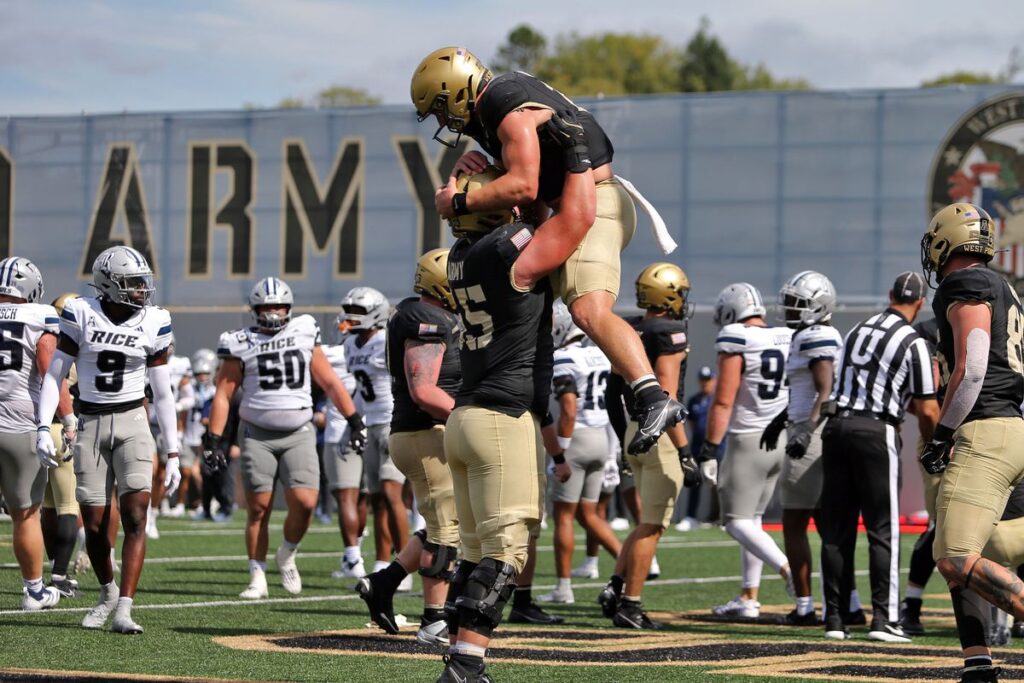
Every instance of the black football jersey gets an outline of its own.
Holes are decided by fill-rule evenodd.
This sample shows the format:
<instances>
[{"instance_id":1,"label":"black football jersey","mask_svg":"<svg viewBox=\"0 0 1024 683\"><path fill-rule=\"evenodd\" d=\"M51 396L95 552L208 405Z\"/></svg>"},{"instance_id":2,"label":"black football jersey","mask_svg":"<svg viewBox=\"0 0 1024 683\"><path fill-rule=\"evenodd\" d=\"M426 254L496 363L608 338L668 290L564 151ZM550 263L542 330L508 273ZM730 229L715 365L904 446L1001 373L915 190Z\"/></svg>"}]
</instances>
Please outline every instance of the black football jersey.
<instances>
[{"instance_id":1,"label":"black football jersey","mask_svg":"<svg viewBox=\"0 0 1024 683\"><path fill-rule=\"evenodd\" d=\"M553 343L551 337L551 317L552 295L548 279L544 278L529 292L519 292L512 287L509 273L512 263L532 237L532 229L523 223L502 226L484 237L458 240L450 250L448 264L449 281L463 325L460 359L462 383L456 398L456 407L468 405L485 407L517 418L529 409L542 418L547 411L553 364Z\"/></svg>"},{"instance_id":2,"label":"black football jersey","mask_svg":"<svg viewBox=\"0 0 1024 683\"><path fill-rule=\"evenodd\" d=\"M662 317L644 319L641 315L625 319L637 330L643 344L647 358L653 367L659 356L670 355L689 351L688 328L688 321ZM632 418L636 418L634 399L628 387L624 393L627 410ZM683 383L686 365L685 358L680 367L679 389L675 398L679 399L683 394Z\"/></svg>"},{"instance_id":3,"label":"black football jersey","mask_svg":"<svg viewBox=\"0 0 1024 683\"><path fill-rule=\"evenodd\" d=\"M404 356L407 341L445 344L445 349L438 379L437 386L454 397L459 389L459 336L458 321L454 314L438 306L421 302L418 297L411 297L399 302L387 326L387 365L392 378L394 406L391 424L391 432L419 431L443 423L422 410L411 397L405 373Z\"/></svg>"},{"instance_id":4,"label":"black football jersey","mask_svg":"<svg viewBox=\"0 0 1024 683\"><path fill-rule=\"evenodd\" d=\"M498 76L488 84L477 105L479 117L464 131L475 139L490 155L500 161L502 157L502 144L498 137L497 131L501 122L508 113L524 107L541 107L561 111L573 108L586 133L593 169L612 162L613 152L612 143L591 114L578 106L558 91L531 75L519 71ZM563 148L542 129L539 133L541 149L541 164L539 180L539 197L548 203L561 196L566 174Z\"/></svg>"},{"instance_id":5,"label":"black football jersey","mask_svg":"<svg viewBox=\"0 0 1024 683\"><path fill-rule=\"evenodd\" d=\"M945 385L955 368L955 357L952 330L947 318L947 308L958 302L987 302L991 309L991 340L987 369L980 394L964 423L982 418L1020 416L1024 390L1024 354L1022 350L1022 336L1024 329L1021 305L1015 292L1001 276L985 267L971 267L952 272L944 277L938 288L932 304L938 326L937 356L942 374L941 384Z\"/></svg>"},{"instance_id":6,"label":"black football jersey","mask_svg":"<svg viewBox=\"0 0 1024 683\"><path fill-rule=\"evenodd\" d=\"M912 325L913 329L925 340L929 353L932 358L936 358L938 343L938 324L936 318L932 318L927 320L917 322ZM945 394L945 383L941 376L937 385L936 397L941 405Z\"/></svg>"}]
</instances>

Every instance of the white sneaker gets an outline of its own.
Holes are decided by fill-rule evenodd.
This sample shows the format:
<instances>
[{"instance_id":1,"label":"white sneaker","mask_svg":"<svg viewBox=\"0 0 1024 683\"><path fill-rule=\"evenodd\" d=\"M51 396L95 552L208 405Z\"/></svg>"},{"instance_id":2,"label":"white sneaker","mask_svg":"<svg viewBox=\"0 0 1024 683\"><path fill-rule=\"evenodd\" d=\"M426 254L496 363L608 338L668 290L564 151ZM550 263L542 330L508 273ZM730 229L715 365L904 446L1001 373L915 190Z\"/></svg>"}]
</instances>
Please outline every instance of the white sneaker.
<instances>
[{"instance_id":1,"label":"white sneaker","mask_svg":"<svg viewBox=\"0 0 1024 683\"><path fill-rule=\"evenodd\" d=\"M111 626L111 631L126 634L139 634L143 633L143 628L132 619L130 607L122 609L116 609Z\"/></svg>"},{"instance_id":2,"label":"white sneaker","mask_svg":"<svg viewBox=\"0 0 1024 683\"><path fill-rule=\"evenodd\" d=\"M341 569L333 571L331 577L337 579L344 579L353 578L358 579L366 576L366 572L364 562L361 556L354 564L343 557L341 559Z\"/></svg>"},{"instance_id":3,"label":"white sneaker","mask_svg":"<svg viewBox=\"0 0 1024 683\"><path fill-rule=\"evenodd\" d=\"M755 600L747 599L737 596L724 605L715 606L711 610L713 615L726 617L749 618L755 618L759 617L761 604Z\"/></svg>"},{"instance_id":4,"label":"white sneaker","mask_svg":"<svg viewBox=\"0 0 1024 683\"><path fill-rule=\"evenodd\" d=\"M907 637L901 626L897 623L885 623L881 624L873 624L867 635L868 639L878 641L892 643L908 643L912 642L911 638Z\"/></svg>"},{"instance_id":5,"label":"white sneaker","mask_svg":"<svg viewBox=\"0 0 1024 683\"><path fill-rule=\"evenodd\" d=\"M27 611L38 611L50 608L58 604L61 595L59 591L52 586L46 586L37 594L30 593L27 587L23 587L22 610Z\"/></svg>"},{"instance_id":6,"label":"white sneaker","mask_svg":"<svg viewBox=\"0 0 1024 683\"><path fill-rule=\"evenodd\" d=\"M628 519L620 517L618 517L610 521L609 525L611 529L617 531L621 531L629 529L630 525Z\"/></svg>"},{"instance_id":7,"label":"white sneaker","mask_svg":"<svg viewBox=\"0 0 1024 683\"><path fill-rule=\"evenodd\" d=\"M687 516L674 526L677 531L686 532L699 528L699 521L695 518Z\"/></svg>"},{"instance_id":8,"label":"white sneaker","mask_svg":"<svg viewBox=\"0 0 1024 683\"><path fill-rule=\"evenodd\" d=\"M278 548L275 554L275 561L280 573L281 584L287 592L294 595L301 593L302 587L302 581L295 562L295 551L290 552L282 546Z\"/></svg>"},{"instance_id":9,"label":"white sneaker","mask_svg":"<svg viewBox=\"0 0 1024 683\"><path fill-rule=\"evenodd\" d=\"M826 639L839 640L845 640L852 639L850 633L844 630L827 630L824 635Z\"/></svg>"},{"instance_id":10,"label":"white sneaker","mask_svg":"<svg viewBox=\"0 0 1024 683\"><path fill-rule=\"evenodd\" d=\"M561 591L557 588L549 593L536 596L537 602L561 604L575 604L573 589L569 587Z\"/></svg>"},{"instance_id":11,"label":"white sneaker","mask_svg":"<svg viewBox=\"0 0 1024 683\"><path fill-rule=\"evenodd\" d=\"M171 508L165 513L167 517L174 518L183 518L187 512L183 503L179 503L172 508Z\"/></svg>"},{"instance_id":12,"label":"white sneaker","mask_svg":"<svg viewBox=\"0 0 1024 683\"><path fill-rule=\"evenodd\" d=\"M265 573L261 571L256 572L252 572L250 576L250 582L246 589L239 594L239 598L250 600L256 600L268 597L268 587Z\"/></svg>"},{"instance_id":13,"label":"white sneaker","mask_svg":"<svg viewBox=\"0 0 1024 683\"><path fill-rule=\"evenodd\" d=\"M413 588L413 574L407 574L405 578L400 582L395 592L405 593L406 592L411 592Z\"/></svg>"},{"instance_id":14,"label":"white sneaker","mask_svg":"<svg viewBox=\"0 0 1024 683\"><path fill-rule=\"evenodd\" d=\"M120 594L116 586L108 594L105 589L101 587L99 600L95 607L94 607L87 612L81 623L82 627L88 629L102 629L110 615L115 608Z\"/></svg>"},{"instance_id":15,"label":"white sneaker","mask_svg":"<svg viewBox=\"0 0 1024 683\"><path fill-rule=\"evenodd\" d=\"M153 508L149 507L147 514L146 527L145 531L147 538L154 540L158 540L160 536L156 524L156 518L157 516L154 512Z\"/></svg>"},{"instance_id":16,"label":"white sneaker","mask_svg":"<svg viewBox=\"0 0 1024 683\"><path fill-rule=\"evenodd\" d=\"M571 576L575 578L598 579L599 577L599 568L597 564L584 561L581 565L571 570Z\"/></svg>"},{"instance_id":17,"label":"white sneaker","mask_svg":"<svg viewBox=\"0 0 1024 683\"><path fill-rule=\"evenodd\" d=\"M649 570L646 580L653 580L658 578L661 574L660 570L660 566L655 555L652 559Z\"/></svg>"}]
</instances>

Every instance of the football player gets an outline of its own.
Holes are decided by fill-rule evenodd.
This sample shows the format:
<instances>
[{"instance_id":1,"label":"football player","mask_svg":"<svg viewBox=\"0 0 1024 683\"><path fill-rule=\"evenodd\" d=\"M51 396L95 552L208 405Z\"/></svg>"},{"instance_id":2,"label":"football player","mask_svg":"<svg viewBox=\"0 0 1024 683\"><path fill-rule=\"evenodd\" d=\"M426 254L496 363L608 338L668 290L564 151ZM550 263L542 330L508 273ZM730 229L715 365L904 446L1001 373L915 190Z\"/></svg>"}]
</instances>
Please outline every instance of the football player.
<instances>
[{"instance_id":1,"label":"football player","mask_svg":"<svg viewBox=\"0 0 1024 683\"><path fill-rule=\"evenodd\" d=\"M43 585L43 561L44 541L39 511L47 481L47 468L58 466L56 452L35 454L33 428L38 423L50 438L52 411L46 420L36 422L35 407L39 399L40 377L46 374L56 347L58 327L57 313L52 306L40 303L44 290L42 277L37 267L28 259L16 256L0 260L0 395L4 396L0 404L0 488L13 522L13 545L23 579L22 610L34 611L50 608L58 603L61 593L57 587ZM70 396L65 385L60 392L59 414L61 418L63 440L70 444L76 439L76 424ZM77 532L72 524L72 539ZM58 407L54 393L54 407Z\"/></svg>"},{"instance_id":2,"label":"football player","mask_svg":"<svg viewBox=\"0 0 1024 683\"><path fill-rule=\"evenodd\" d=\"M785 376L789 383L789 397L787 407L777 415L765 429L760 446L769 451L775 450L783 429L787 433L781 495L785 554L789 560L796 600L796 614L790 617L791 622L816 624L811 585L812 557L807 531L810 520L819 508L823 477L820 459L822 450L820 435L825 423L821 409L832 393L835 361L842 357L843 337L830 323L836 300L835 288L827 277L815 271L802 271L790 278L779 291L778 299L780 320L794 331L786 361ZM845 624L855 623L863 619L855 592L851 592L851 615L843 615Z\"/></svg>"},{"instance_id":3,"label":"football player","mask_svg":"<svg viewBox=\"0 0 1024 683\"><path fill-rule=\"evenodd\" d=\"M256 283L247 300L255 325L221 334L217 352L221 362L212 405L204 459L227 463L222 436L227 422L231 397L241 387L243 396L240 408L242 449L241 469L247 504L245 537L250 569L250 583L239 596L244 599L267 598L266 563L270 509L276 480L283 484L287 508L282 543L274 555L284 589L291 594L301 593L302 583L295 560L298 545L307 531L319 495L320 475L312 417L311 380L317 383L348 420L354 445L361 448L364 435L363 420L320 348L320 329L310 315L292 316L293 295L286 282L270 276Z\"/></svg>"},{"instance_id":4,"label":"football player","mask_svg":"<svg viewBox=\"0 0 1024 683\"><path fill-rule=\"evenodd\" d=\"M346 294L341 304L350 333L344 340L346 362L357 383L356 406L365 416L368 429L368 438L363 458L365 478L371 507L374 513L374 533L376 556L374 571L384 569L390 564L392 551L405 547L409 533L407 512L402 493L405 476L396 466L390 455L388 439L394 406L391 377L387 367L387 323L391 307L382 293L370 287L356 287ZM401 589L411 589L411 574Z\"/></svg>"},{"instance_id":5,"label":"football player","mask_svg":"<svg viewBox=\"0 0 1024 683\"><path fill-rule=\"evenodd\" d=\"M986 267L995 252L994 225L985 210L967 203L954 203L936 213L921 241L922 265L929 283L934 275L938 285L932 304L938 324L938 355L945 391L938 425L922 453L921 462L929 473L944 472L936 504L936 529L933 550L938 569L948 582L965 660L962 681L992 681L998 678L976 609L962 594L968 587L988 601L1020 618L1024 617L1024 586L1015 573L980 555L1004 509L1011 488L1024 478L1024 422L1021 418L1021 404L1024 399L1024 358L1022 308L1016 292L1004 279Z\"/></svg>"},{"instance_id":6,"label":"football player","mask_svg":"<svg viewBox=\"0 0 1024 683\"><path fill-rule=\"evenodd\" d=\"M648 617L641 604L641 591L659 540L672 517L674 506L682 487L699 485L702 476L691 453L682 424L675 424L662 435L651 450L627 458L635 480L640 499L640 514L637 525L623 543L613 576L598 598L604 614L622 628L658 629L662 626ZM654 263L643 269L636 281L637 306L645 311L644 316L632 319L633 326L640 335L649 361L655 369L658 381L673 396L677 395L684 361L689 351L687 322L691 309L687 301L691 284L683 270L672 263ZM626 443L639 427L637 422L642 416L642 409L627 391L625 396L631 421L626 432ZM700 466L709 482L713 481L712 468L705 462Z\"/></svg>"},{"instance_id":7,"label":"football player","mask_svg":"<svg viewBox=\"0 0 1024 683\"><path fill-rule=\"evenodd\" d=\"M752 285L742 282L729 285L719 293L713 319L720 328L716 341L718 380L708 417L706 436L698 459L712 463L722 441L728 433L727 447L718 476L718 491L725 531L741 544L741 594L724 605L714 607L711 612L720 616L755 618L761 614L758 596L762 567L765 562L786 581L788 589L792 592L792 576L786 555L761 527L762 516L773 494L785 460L784 448L776 447L766 454L759 451L759 440L764 429L787 404L789 391L785 373L792 332L789 328L768 326L765 320L765 309L760 292ZM789 622L803 623L804 617L794 610L786 617Z\"/></svg>"},{"instance_id":8,"label":"football player","mask_svg":"<svg viewBox=\"0 0 1024 683\"><path fill-rule=\"evenodd\" d=\"M203 409L216 392L213 380L217 362L215 351L207 348L201 348L194 352L191 358L191 387L194 399L185 416L183 437L184 451L189 451L188 462L180 455L183 472L182 490L190 476L202 490L203 507L197 511L193 518L201 520L214 520L214 514L211 509L212 501L221 494L226 468L217 471L202 467L202 444L205 427L203 423ZM230 518L231 510L228 506L218 512L218 519L224 520ZM179 493L179 500L186 501L186 496ZM211 481L205 480L208 475Z\"/></svg>"},{"instance_id":9,"label":"football player","mask_svg":"<svg viewBox=\"0 0 1024 683\"><path fill-rule=\"evenodd\" d=\"M451 47L433 51L416 67L411 84L411 96L421 121L434 116L442 129L471 136L506 172L500 179L472 193L458 190L455 179L462 172L482 172L488 163L485 155L475 151L464 155L456 164L451 178L435 195L436 208L443 218L454 218L467 213L529 207L539 221L536 239L523 251L510 276L515 287L524 291L554 272L559 292L580 328L597 344L628 381L636 396L638 428L628 449L633 454L648 451L665 428L679 421L684 408L659 386L636 332L612 311L620 287L620 254L632 237L636 227L636 213L630 193L612 170L613 145L592 115L537 78L519 71L492 78L491 72L465 48ZM571 176L590 182L572 202L565 200ZM544 127L555 112L570 125ZM548 219L548 206L557 212Z\"/></svg>"},{"instance_id":10,"label":"football player","mask_svg":"<svg viewBox=\"0 0 1024 683\"><path fill-rule=\"evenodd\" d=\"M566 462L556 466L552 495L554 502L556 587L551 593L537 597L539 601L566 604L575 603L571 583L571 565L573 550L573 519L578 515L584 528L616 559L622 546L605 520L597 514L597 504L601 493L608 453L608 416L605 404L605 389L611 370L610 363L598 347L589 343L582 331L577 327L564 303L556 301L553 314L554 367L553 392L558 404L556 427L559 447L564 450Z\"/></svg>"},{"instance_id":11,"label":"football player","mask_svg":"<svg viewBox=\"0 0 1024 683\"><path fill-rule=\"evenodd\" d=\"M448 249L434 249L422 255L417 262L413 291L420 295L399 302L387 326L387 359L392 381L395 405L389 440L390 452L394 463L412 484L419 512L426 521L426 527L416 532L394 560L387 567L359 581L355 587L369 607L372 619L388 633L398 634L392 607L392 598L401 581L417 568L423 582L424 609L417 640L428 645L449 645L448 631L443 608L449 581L458 554L459 532L451 474L444 449L444 424L454 407L454 396L459 386L459 328L447 275Z\"/></svg>"},{"instance_id":12,"label":"football player","mask_svg":"<svg viewBox=\"0 0 1024 683\"><path fill-rule=\"evenodd\" d=\"M93 263L93 282L99 295L66 300L61 316L59 344L42 384L37 415L37 451L41 458L53 458L56 452L49 426L60 396L60 387L74 362L77 368L82 428L74 450L77 495L86 531L86 544L92 565L101 586L99 601L83 618L83 628L102 629L113 611L112 631L134 635L144 630L132 619L131 610L145 555L145 522L150 503L154 446L144 405L147 374L167 454L165 486L172 495L180 481L175 404L167 363L172 332L171 317L166 310L150 304L154 290L153 273L142 254L130 247L116 246L103 251ZM123 534L120 590L114 580L109 533L111 497L116 484Z\"/></svg>"}]
</instances>

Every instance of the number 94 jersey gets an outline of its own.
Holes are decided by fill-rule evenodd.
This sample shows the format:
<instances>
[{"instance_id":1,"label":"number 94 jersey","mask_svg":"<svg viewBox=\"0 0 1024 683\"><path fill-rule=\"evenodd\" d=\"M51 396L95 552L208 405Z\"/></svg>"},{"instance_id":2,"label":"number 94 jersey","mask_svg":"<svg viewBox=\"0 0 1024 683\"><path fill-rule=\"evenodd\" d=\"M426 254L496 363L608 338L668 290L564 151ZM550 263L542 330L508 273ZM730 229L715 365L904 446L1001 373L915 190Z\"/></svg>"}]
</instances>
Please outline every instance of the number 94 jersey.
<instances>
[{"instance_id":1,"label":"number 94 jersey","mask_svg":"<svg viewBox=\"0 0 1024 683\"><path fill-rule=\"evenodd\" d=\"M146 306L122 323L114 323L105 315L98 297L82 297L67 300L60 318L60 332L79 347L76 360L79 394L83 413L98 413L122 404L137 402L141 405L145 392L147 364L149 360L166 352L171 344L172 330L170 314L164 309L154 306Z\"/></svg>"},{"instance_id":2,"label":"number 94 jersey","mask_svg":"<svg viewBox=\"0 0 1024 683\"><path fill-rule=\"evenodd\" d=\"M218 356L225 359L236 359L241 362L243 373L243 406L255 410L292 410L310 408L312 403L309 369L314 348L320 344L320 331L315 319L309 315L300 315L292 318L284 328L274 333L266 333L254 327L226 332L221 335L218 345Z\"/></svg>"},{"instance_id":3,"label":"number 94 jersey","mask_svg":"<svg viewBox=\"0 0 1024 683\"><path fill-rule=\"evenodd\" d=\"M741 380L729 425L729 431L735 433L749 433L763 430L779 412L786 408L789 398L789 388L786 378L786 367L793 331L784 327L765 327L735 323L722 327L715 342L716 353L743 355Z\"/></svg>"}]
</instances>

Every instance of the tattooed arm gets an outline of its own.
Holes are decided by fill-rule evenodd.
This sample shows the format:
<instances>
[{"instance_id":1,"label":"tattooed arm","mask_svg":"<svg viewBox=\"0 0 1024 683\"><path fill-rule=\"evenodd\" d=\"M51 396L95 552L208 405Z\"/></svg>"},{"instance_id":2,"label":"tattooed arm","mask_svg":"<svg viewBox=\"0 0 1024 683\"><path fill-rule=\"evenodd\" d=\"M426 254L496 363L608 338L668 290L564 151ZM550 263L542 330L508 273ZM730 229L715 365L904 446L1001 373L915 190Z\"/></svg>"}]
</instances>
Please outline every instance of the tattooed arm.
<instances>
[{"instance_id":1,"label":"tattooed arm","mask_svg":"<svg viewBox=\"0 0 1024 683\"><path fill-rule=\"evenodd\" d=\"M454 408L454 398L437 386L445 348L444 343L426 343L407 340L404 355L404 369L411 397L421 409L436 419L445 420Z\"/></svg>"}]
</instances>

